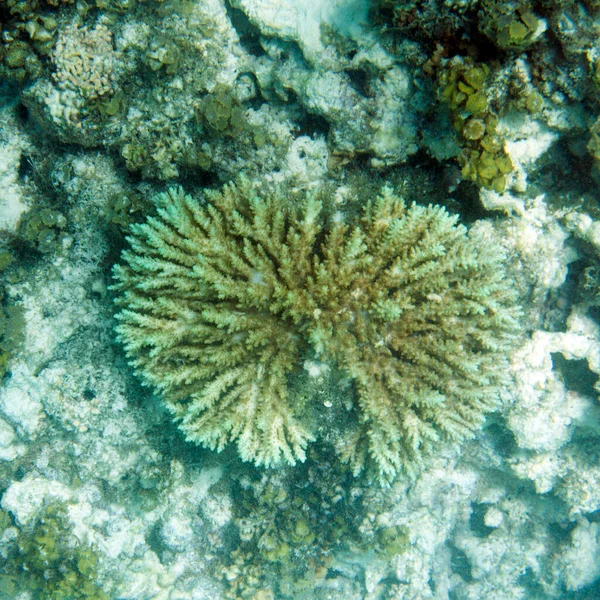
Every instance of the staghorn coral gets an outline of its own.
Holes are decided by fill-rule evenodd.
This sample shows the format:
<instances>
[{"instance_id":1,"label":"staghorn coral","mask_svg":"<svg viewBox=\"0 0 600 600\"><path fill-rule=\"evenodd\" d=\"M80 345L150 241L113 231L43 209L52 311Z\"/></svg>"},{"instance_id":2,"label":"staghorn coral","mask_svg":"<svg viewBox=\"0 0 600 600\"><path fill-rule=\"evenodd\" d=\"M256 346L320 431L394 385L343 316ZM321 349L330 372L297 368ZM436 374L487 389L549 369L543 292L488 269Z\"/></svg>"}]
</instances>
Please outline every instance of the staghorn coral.
<instances>
[{"instance_id":1,"label":"staghorn coral","mask_svg":"<svg viewBox=\"0 0 600 600\"><path fill-rule=\"evenodd\" d=\"M304 460L307 444L319 436L333 442L342 459L357 473L373 459L379 478L388 479L417 462L444 437L459 440L468 436L482 423L485 413L497 406L498 386L505 381L503 355L517 326L514 294L505 278L500 249L469 234L441 206L408 206L387 187L376 200L367 202L359 219L351 225L335 214L329 217L317 195L310 195L293 208L277 192L259 196L244 180L239 186L229 185L220 192L208 190L199 202L177 188L157 197L158 215L131 227L130 248L123 253L123 264L114 267L119 339L143 381L158 388L188 439L218 451L234 440L243 459L267 466ZM338 402L319 403L300 384L299 372L313 360L339 371ZM327 424L340 430L334 433L321 430L324 406L341 412Z\"/></svg>"}]
</instances>

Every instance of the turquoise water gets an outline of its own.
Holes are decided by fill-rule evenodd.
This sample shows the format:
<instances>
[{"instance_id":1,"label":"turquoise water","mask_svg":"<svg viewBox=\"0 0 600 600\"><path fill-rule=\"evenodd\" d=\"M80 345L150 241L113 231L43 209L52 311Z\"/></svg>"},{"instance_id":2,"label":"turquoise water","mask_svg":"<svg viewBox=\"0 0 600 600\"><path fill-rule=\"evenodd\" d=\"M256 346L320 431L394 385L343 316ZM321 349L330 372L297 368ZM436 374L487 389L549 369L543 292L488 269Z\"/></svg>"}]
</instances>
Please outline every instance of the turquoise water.
<instances>
[{"instance_id":1,"label":"turquoise water","mask_svg":"<svg viewBox=\"0 0 600 600\"><path fill-rule=\"evenodd\" d=\"M592 599L600 597L600 256L599 164L600 7L593 0L540 2L464 0L139 0L3 0L0 4L0 592L1 599L218 600Z\"/></svg>"}]
</instances>

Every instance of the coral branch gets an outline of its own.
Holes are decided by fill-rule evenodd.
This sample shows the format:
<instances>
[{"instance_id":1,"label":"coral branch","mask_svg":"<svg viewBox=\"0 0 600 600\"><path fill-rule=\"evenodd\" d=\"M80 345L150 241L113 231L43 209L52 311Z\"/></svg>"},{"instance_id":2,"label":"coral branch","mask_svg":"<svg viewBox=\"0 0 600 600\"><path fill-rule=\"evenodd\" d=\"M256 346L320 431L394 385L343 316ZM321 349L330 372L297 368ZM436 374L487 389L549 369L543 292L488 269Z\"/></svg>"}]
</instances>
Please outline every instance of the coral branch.
<instances>
[{"instance_id":1,"label":"coral branch","mask_svg":"<svg viewBox=\"0 0 600 600\"><path fill-rule=\"evenodd\" d=\"M275 194L258 197L245 182L207 193L200 203L179 189L157 196L157 216L131 228L130 247L114 270L119 308L117 333L141 378L158 388L188 439L218 451L234 440L243 459L268 466L305 460L306 447L317 435L315 400L290 383L309 357L332 365L354 385L338 390L354 408L355 420L334 436L339 453L357 473L371 461L382 479L391 479L402 469L416 465L443 438L462 440L482 425L485 413L497 407L499 386L504 382L505 353L513 339L519 313L511 287L505 277L501 250L479 241L441 207L408 206L389 189L365 206L361 219L352 224L322 216L322 203L312 196L293 209Z\"/></svg>"}]
</instances>

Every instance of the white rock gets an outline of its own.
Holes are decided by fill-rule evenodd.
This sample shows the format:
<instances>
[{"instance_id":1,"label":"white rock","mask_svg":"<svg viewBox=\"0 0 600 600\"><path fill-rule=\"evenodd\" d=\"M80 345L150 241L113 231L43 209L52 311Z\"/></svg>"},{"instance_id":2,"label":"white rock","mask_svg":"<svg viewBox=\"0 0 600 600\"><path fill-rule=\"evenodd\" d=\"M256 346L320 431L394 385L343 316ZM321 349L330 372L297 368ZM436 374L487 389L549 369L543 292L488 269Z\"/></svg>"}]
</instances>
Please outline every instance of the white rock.
<instances>
[{"instance_id":1,"label":"white rock","mask_svg":"<svg viewBox=\"0 0 600 600\"><path fill-rule=\"evenodd\" d=\"M577 394L568 393L562 382L553 370L551 353L563 351L564 334L536 331L529 342L513 356L512 368L517 384L518 403L509 411L508 423L520 447L543 452L555 451L566 443L571 438L573 422L582 420L589 406L589 400Z\"/></svg>"},{"instance_id":2,"label":"white rock","mask_svg":"<svg viewBox=\"0 0 600 600\"><path fill-rule=\"evenodd\" d=\"M329 50L322 42L322 27L327 24L337 32L355 39L365 36L365 26L368 22L368 14L370 3L366 0L234 0L231 4L243 10L252 22L259 27L263 34L297 42L308 59L315 62L323 62Z\"/></svg>"},{"instance_id":3,"label":"white rock","mask_svg":"<svg viewBox=\"0 0 600 600\"><path fill-rule=\"evenodd\" d=\"M487 527L494 528L498 528L503 523L504 515L501 511L494 507L490 507L486 512L484 516L484 523Z\"/></svg>"},{"instance_id":4,"label":"white rock","mask_svg":"<svg viewBox=\"0 0 600 600\"><path fill-rule=\"evenodd\" d=\"M519 477L533 481L537 494L544 494L549 492L554 488L557 481L560 476L564 475L565 469L563 461L559 460L554 452L544 452L531 457L518 459L512 466L513 470Z\"/></svg>"},{"instance_id":5,"label":"white rock","mask_svg":"<svg viewBox=\"0 0 600 600\"><path fill-rule=\"evenodd\" d=\"M12 370L12 377L0 389L0 410L11 422L30 436L39 429L43 416L43 411L36 379L23 363L17 363Z\"/></svg>"},{"instance_id":6,"label":"white rock","mask_svg":"<svg viewBox=\"0 0 600 600\"><path fill-rule=\"evenodd\" d=\"M4 419L0 418L0 460L12 461L18 454L15 444L16 435L12 426Z\"/></svg>"},{"instance_id":7,"label":"white rock","mask_svg":"<svg viewBox=\"0 0 600 600\"><path fill-rule=\"evenodd\" d=\"M527 177L528 173L543 154L559 139L559 135L544 124L527 116L520 114L512 113L501 119L497 129L505 139L504 148L513 165L514 169L509 176L509 187L518 192L525 192L527 188Z\"/></svg>"},{"instance_id":8,"label":"white rock","mask_svg":"<svg viewBox=\"0 0 600 600\"><path fill-rule=\"evenodd\" d=\"M26 524L31 518L36 516L47 502L53 500L66 503L73 495L70 489L60 482L42 478L30 473L20 481L14 481L3 495L1 504L3 509L11 512L20 524Z\"/></svg>"},{"instance_id":9,"label":"white rock","mask_svg":"<svg viewBox=\"0 0 600 600\"><path fill-rule=\"evenodd\" d=\"M314 140L308 136L300 136L293 141L288 151L287 158L287 166L293 179L294 183L300 184L304 187L312 187L318 184L328 170L328 159L329 155L326 140L322 137L318 137Z\"/></svg>"},{"instance_id":10,"label":"white rock","mask_svg":"<svg viewBox=\"0 0 600 600\"><path fill-rule=\"evenodd\" d=\"M594 522L590 524L586 519L581 519L579 524L572 532L571 544L567 551L562 555L560 561L565 580L565 585L568 590L578 590L591 583L600 576L600 524Z\"/></svg>"},{"instance_id":11,"label":"white rock","mask_svg":"<svg viewBox=\"0 0 600 600\"><path fill-rule=\"evenodd\" d=\"M0 228L12 230L15 230L21 216L28 208L24 193L22 186L19 182L19 168L22 157L22 152L21 145L16 141L9 141L5 143L0 142L0 188L3 192L0 196Z\"/></svg>"}]
</instances>

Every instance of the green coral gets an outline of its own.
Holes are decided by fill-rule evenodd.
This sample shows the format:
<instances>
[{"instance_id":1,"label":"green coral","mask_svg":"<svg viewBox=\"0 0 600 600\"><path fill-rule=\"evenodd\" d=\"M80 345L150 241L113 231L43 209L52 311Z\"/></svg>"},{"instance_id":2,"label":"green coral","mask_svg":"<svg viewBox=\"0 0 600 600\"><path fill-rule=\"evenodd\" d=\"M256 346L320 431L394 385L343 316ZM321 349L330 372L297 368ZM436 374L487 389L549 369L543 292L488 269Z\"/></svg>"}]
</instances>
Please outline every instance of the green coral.
<instances>
[{"instance_id":1,"label":"green coral","mask_svg":"<svg viewBox=\"0 0 600 600\"><path fill-rule=\"evenodd\" d=\"M333 565L340 556L352 557L365 556L378 563L387 562L412 549L409 527L395 523L393 518L375 519L376 514L389 514L388 497L376 486L354 480L349 472L328 458L321 448L311 451L311 460L292 470L274 470L268 473L245 473L237 482L234 474L231 495L237 500L232 507L232 522L237 532L221 549L221 557L212 564L215 575L224 580L225 597L234 600L242 598L322 598L324 589L337 570ZM379 597L385 598L384 584L378 589Z\"/></svg>"},{"instance_id":2,"label":"green coral","mask_svg":"<svg viewBox=\"0 0 600 600\"><path fill-rule=\"evenodd\" d=\"M311 194L291 207L280 193L256 194L247 182L218 191L206 191L201 202L176 189L156 197L158 215L131 227L130 246L114 270L119 338L141 379L157 388L189 440L219 451L235 440L242 459L268 466L305 460L306 446L318 436L333 441L339 454L357 473L372 460L380 477L385 479L418 462L444 438L459 440L471 435L483 422L485 413L498 405L498 388L505 383L506 351L517 327L514 291L504 272L500 249L470 233L440 206L408 206L389 189L365 205L360 218L351 224L335 213L327 218L321 199ZM340 412L327 426L340 429L334 434L319 426L325 417L323 405L294 386L295 377L312 358L340 372L339 402L329 409Z\"/></svg>"},{"instance_id":3,"label":"green coral","mask_svg":"<svg viewBox=\"0 0 600 600\"><path fill-rule=\"evenodd\" d=\"M590 129L590 138L587 145L587 149L594 160L593 171L594 174L597 178L600 171L600 116L594 123Z\"/></svg>"},{"instance_id":4,"label":"green coral","mask_svg":"<svg viewBox=\"0 0 600 600\"><path fill-rule=\"evenodd\" d=\"M231 490L237 500L234 507L233 522L237 530L237 544L232 548L224 547L225 555L213 565L216 575L224 580L226 589L225 598L256 598L259 594L279 598L296 597L301 590L309 598L308 591L314 591L325 578L335 552L349 552L351 548L370 549L375 542L373 538L362 540L358 534L364 515L363 499L365 490L352 494L348 473L343 474L338 470L331 470L325 461L305 465L291 472L274 471L266 477L244 479L242 485L237 485Z\"/></svg>"},{"instance_id":5,"label":"green coral","mask_svg":"<svg viewBox=\"0 0 600 600\"><path fill-rule=\"evenodd\" d=\"M31 592L33 600L109 600L97 582L97 556L91 548L76 541L69 526L65 508L62 503L53 503L46 507L33 523L20 529L16 538L8 549L8 555L0 567L0 598L15 598L18 592ZM4 528L9 525L7 513L1 513Z\"/></svg>"},{"instance_id":6,"label":"green coral","mask_svg":"<svg viewBox=\"0 0 600 600\"><path fill-rule=\"evenodd\" d=\"M375 20L393 26L405 35L409 35L449 47L454 45L458 46L467 39L474 49L481 45L478 34L483 33L498 47L504 50L523 51L540 38L546 29L546 21L535 14L532 1L526 0L489 0L481 3L478 9L449 2L440 3L427 0L378 0L374 3L375 9ZM541 3L540 10L551 8L553 3L548 3L549 7Z\"/></svg>"},{"instance_id":7,"label":"green coral","mask_svg":"<svg viewBox=\"0 0 600 600\"><path fill-rule=\"evenodd\" d=\"M438 76L438 93L441 100L449 107L453 124L461 138L462 151L459 159L463 176L486 188L500 193L505 190L507 183L507 175L513 171L513 165L503 146L502 140L496 130L498 118L489 103L486 91L486 82L490 69L484 64L477 64L470 58L456 57L444 64Z\"/></svg>"},{"instance_id":8,"label":"green coral","mask_svg":"<svg viewBox=\"0 0 600 600\"><path fill-rule=\"evenodd\" d=\"M8 370L11 357L20 347L24 339L25 321L24 310L20 305L10 304L6 306L0 306L0 379L4 376Z\"/></svg>"},{"instance_id":9,"label":"green coral","mask_svg":"<svg viewBox=\"0 0 600 600\"><path fill-rule=\"evenodd\" d=\"M57 0L52 2L33 0L4 0L0 17L0 33L2 33L2 43L0 47L0 75L21 81L39 76L42 71L42 60L49 55L54 47L58 23L55 13L56 7L62 4L72 4L67 0L63 1Z\"/></svg>"},{"instance_id":10,"label":"green coral","mask_svg":"<svg viewBox=\"0 0 600 600\"><path fill-rule=\"evenodd\" d=\"M5 249L0 249L0 274L9 267L13 261L13 258L11 252Z\"/></svg>"},{"instance_id":11,"label":"green coral","mask_svg":"<svg viewBox=\"0 0 600 600\"><path fill-rule=\"evenodd\" d=\"M526 49L540 38L546 29L546 22L534 13L530 2L524 1L501 1L486 2L481 10L479 26L482 32L486 35L500 48L521 51Z\"/></svg>"},{"instance_id":12,"label":"green coral","mask_svg":"<svg viewBox=\"0 0 600 600\"><path fill-rule=\"evenodd\" d=\"M64 232L67 222L65 216L61 213L48 207L43 208L35 206L24 215L19 224L19 232L24 238L35 246L40 251L44 253L50 253L61 250L67 236Z\"/></svg>"},{"instance_id":13,"label":"green coral","mask_svg":"<svg viewBox=\"0 0 600 600\"><path fill-rule=\"evenodd\" d=\"M132 223L141 221L147 205L147 200L135 192L121 192L113 194L108 200L105 213L106 220L111 224L125 231Z\"/></svg>"},{"instance_id":14,"label":"green coral","mask_svg":"<svg viewBox=\"0 0 600 600\"><path fill-rule=\"evenodd\" d=\"M145 54L144 59L145 64L154 72L164 69L167 74L175 74L181 65L181 54L179 48L171 40L158 38L151 41L150 45Z\"/></svg>"},{"instance_id":15,"label":"green coral","mask_svg":"<svg viewBox=\"0 0 600 600\"><path fill-rule=\"evenodd\" d=\"M243 109L240 104L231 93L226 86L217 86L213 93L207 95L203 100L200 106L200 116L210 129L217 133L232 136L238 135L244 127L244 122Z\"/></svg>"}]
</instances>

